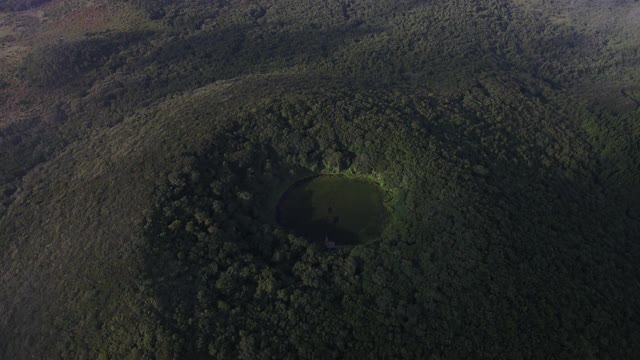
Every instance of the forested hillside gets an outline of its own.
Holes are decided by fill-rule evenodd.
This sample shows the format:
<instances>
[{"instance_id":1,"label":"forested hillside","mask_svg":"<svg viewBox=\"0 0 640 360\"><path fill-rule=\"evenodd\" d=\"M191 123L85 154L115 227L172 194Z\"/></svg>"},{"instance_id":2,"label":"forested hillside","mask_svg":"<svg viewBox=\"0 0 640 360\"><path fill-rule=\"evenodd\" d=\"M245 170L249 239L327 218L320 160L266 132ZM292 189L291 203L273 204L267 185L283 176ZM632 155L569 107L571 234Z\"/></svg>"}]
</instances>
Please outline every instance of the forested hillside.
<instances>
[{"instance_id":1,"label":"forested hillside","mask_svg":"<svg viewBox=\"0 0 640 360\"><path fill-rule=\"evenodd\" d=\"M637 359L640 355L640 110L640 3L636 1L494 1L346 0L312 1L98 0L0 1L0 359L46 359L413 358L417 359L522 358ZM388 215L379 234L349 247L327 248L278 223L275 212L280 196L297 181L325 173L363 180L380 188Z\"/></svg>"}]
</instances>

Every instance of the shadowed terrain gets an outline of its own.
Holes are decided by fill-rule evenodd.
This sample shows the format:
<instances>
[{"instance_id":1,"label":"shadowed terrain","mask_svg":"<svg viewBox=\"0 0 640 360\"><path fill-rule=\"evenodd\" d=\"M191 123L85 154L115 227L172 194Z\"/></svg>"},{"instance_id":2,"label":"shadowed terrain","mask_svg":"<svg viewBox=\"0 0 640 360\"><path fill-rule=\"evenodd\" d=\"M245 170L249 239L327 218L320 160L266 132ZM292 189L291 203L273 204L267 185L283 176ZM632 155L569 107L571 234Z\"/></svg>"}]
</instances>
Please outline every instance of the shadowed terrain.
<instances>
[{"instance_id":1,"label":"shadowed terrain","mask_svg":"<svg viewBox=\"0 0 640 360\"><path fill-rule=\"evenodd\" d=\"M521 358L637 359L640 355L640 242L640 54L640 4L636 1L461 1L371 0L308 2L293 0L223 1L187 0L86 1L82 0L0 1L0 359L210 359ZM339 250L326 249L325 242L334 242Z\"/></svg>"}]
</instances>

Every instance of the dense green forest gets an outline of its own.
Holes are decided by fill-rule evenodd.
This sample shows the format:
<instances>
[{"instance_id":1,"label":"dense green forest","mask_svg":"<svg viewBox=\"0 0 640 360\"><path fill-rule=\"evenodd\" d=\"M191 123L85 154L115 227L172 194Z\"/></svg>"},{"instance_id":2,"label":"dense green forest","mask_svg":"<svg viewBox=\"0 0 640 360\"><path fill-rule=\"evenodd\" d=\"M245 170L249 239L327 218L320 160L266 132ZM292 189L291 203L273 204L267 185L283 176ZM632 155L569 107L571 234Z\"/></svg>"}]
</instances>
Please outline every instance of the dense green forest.
<instances>
[{"instance_id":1,"label":"dense green forest","mask_svg":"<svg viewBox=\"0 0 640 360\"><path fill-rule=\"evenodd\" d=\"M443 359L490 358L513 359L635 359L640 357L640 129L640 2L631 0L584 1L330 0L325 2L284 0L232 1L178 0L90 1L78 0L0 1L0 283L0 359L317 359ZM379 234L351 246L330 249L277 222L276 207L284 191L302 179L325 174L365 180L380 188L388 215Z\"/></svg>"}]
</instances>

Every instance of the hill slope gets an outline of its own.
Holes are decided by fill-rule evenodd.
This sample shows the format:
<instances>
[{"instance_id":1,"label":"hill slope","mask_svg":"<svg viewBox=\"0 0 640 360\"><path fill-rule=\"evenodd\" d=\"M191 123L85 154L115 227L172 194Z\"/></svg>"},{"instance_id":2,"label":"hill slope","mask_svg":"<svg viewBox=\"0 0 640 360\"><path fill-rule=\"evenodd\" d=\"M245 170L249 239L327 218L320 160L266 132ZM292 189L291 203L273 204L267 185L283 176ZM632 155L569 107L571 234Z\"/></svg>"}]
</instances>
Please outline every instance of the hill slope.
<instances>
[{"instance_id":1,"label":"hill slope","mask_svg":"<svg viewBox=\"0 0 640 360\"><path fill-rule=\"evenodd\" d=\"M173 1L94 2L62 1L0 3L1 70L0 75L0 264L0 358L9 358L334 358L636 358L640 353L640 273L635 265L640 259L640 87L638 1L549 3L514 1L332 1L322 3L274 0L245 2ZM331 251L313 246L273 221L277 194L303 176L324 173L367 178L382 187L391 216L381 236L356 247Z\"/></svg>"}]
</instances>

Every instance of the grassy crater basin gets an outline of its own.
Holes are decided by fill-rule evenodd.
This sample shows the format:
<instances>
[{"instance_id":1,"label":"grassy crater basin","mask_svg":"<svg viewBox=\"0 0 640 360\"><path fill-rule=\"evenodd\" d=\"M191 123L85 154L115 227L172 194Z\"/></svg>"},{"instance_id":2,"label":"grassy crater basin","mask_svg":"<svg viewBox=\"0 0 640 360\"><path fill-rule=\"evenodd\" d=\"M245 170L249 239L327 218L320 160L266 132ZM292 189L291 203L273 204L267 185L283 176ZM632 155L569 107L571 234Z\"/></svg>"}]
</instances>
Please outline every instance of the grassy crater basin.
<instances>
[{"instance_id":1,"label":"grassy crater basin","mask_svg":"<svg viewBox=\"0 0 640 360\"><path fill-rule=\"evenodd\" d=\"M383 192L381 188L372 182L338 175L322 175L297 181L283 194L278 203L276 213L278 223L313 242L318 242L329 247L353 245L378 236L382 230L387 214L383 201Z\"/></svg>"}]
</instances>

